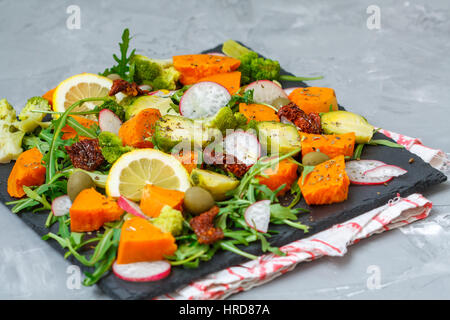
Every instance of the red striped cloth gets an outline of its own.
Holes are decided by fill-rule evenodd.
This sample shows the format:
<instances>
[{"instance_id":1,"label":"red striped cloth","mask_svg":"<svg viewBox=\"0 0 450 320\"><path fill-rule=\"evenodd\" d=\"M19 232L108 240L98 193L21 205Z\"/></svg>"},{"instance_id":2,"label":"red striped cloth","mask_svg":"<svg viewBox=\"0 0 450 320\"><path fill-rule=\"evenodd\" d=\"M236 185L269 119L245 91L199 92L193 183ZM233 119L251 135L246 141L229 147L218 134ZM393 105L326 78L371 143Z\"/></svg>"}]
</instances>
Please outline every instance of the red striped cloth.
<instances>
[{"instance_id":1,"label":"red striped cloth","mask_svg":"<svg viewBox=\"0 0 450 320\"><path fill-rule=\"evenodd\" d=\"M307 238L295 241L280 248L287 255L283 256L277 256L273 254L265 254L254 260L211 274L184 287L179 289L175 292L158 297L155 299L222 299L234 294L265 283L295 268L296 265L302 262L315 260L325 256L341 256L345 255L349 246L373 235L397 228L427 217L432 207L432 203L420 194L413 194L405 198L396 197L383 206L379 207L346 222L335 226ZM439 170L448 170L450 163L447 155L442 151L429 148L423 145L420 139L410 137L386 130L380 129L380 131L423 159Z\"/></svg>"}]
</instances>

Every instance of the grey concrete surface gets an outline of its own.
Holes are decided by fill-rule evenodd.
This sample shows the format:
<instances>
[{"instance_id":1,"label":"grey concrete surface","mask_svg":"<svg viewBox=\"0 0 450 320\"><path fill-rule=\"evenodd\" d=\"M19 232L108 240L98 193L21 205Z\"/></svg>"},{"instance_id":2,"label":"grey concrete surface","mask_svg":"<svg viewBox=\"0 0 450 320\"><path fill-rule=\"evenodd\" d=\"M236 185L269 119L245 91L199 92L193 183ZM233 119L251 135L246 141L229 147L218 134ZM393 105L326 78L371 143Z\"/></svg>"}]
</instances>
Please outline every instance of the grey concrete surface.
<instances>
[{"instance_id":1,"label":"grey concrete surface","mask_svg":"<svg viewBox=\"0 0 450 320\"><path fill-rule=\"evenodd\" d=\"M404 1L373 0L325 1L244 1L234 0L212 1L22 1L0 0L0 98L6 97L19 111L29 97L42 94L69 76L83 72L98 72L110 66L123 28L128 27L134 36L132 44L141 53L157 58L186 53L195 53L216 45L229 38L240 40L267 56L279 60L284 68L299 75L324 75L325 79L310 84L333 87L336 91L339 103L365 116L375 125L422 139L425 144L450 152L449 106L450 96L450 4L449 0L433 1L418 0ZM435 204L431 216L424 221L362 241L351 248L344 258L326 258L301 265L291 272L263 286L235 295L231 299L450 299L450 186L446 183L424 193ZM0 299L107 299L96 287L69 289L67 285L69 264L2 205L0 211ZM69 5L78 5L81 10L81 29L71 30L65 25L69 15L65 12ZM366 26L369 15L366 10L370 4L380 7L380 29L371 30ZM379 266L382 287L370 291L367 286L369 265Z\"/></svg>"}]
</instances>

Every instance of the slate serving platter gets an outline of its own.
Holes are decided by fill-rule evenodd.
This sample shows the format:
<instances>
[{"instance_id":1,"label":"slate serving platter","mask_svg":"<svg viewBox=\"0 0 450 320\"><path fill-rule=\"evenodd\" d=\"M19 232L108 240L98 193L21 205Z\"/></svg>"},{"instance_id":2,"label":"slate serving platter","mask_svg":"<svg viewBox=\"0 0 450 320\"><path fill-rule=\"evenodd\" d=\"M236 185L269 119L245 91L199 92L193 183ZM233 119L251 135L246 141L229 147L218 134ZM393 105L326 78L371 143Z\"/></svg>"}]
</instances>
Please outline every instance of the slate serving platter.
<instances>
[{"instance_id":1,"label":"slate serving platter","mask_svg":"<svg viewBox=\"0 0 450 320\"><path fill-rule=\"evenodd\" d=\"M310 213L300 215L299 221L310 226L310 232L306 234L302 231L288 226L280 225L271 226L272 230L281 231L277 235L270 237L270 243L275 246L282 246L299 239L304 238L355 217L377 207L384 205L388 200L394 198L398 193L403 197L418 192L422 192L431 186L446 181L447 177L417 156L404 149L392 148L381 146L365 146L363 151L362 158L379 160L407 169L408 173L392 180L386 185L368 186L350 185L348 200L342 203L323 206L309 206L302 200L297 206L309 209ZM174 267L169 277L156 282L144 283L136 283L123 281L116 277L111 272L99 281L97 285L108 295L116 299L147 299L171 292L209 274L246 261L246 258L227 251L218 251L210 261L200 263L199 267L195 269L187 269L180 267ZM44 226L48 214L25 212L17 215L40 236L46 235L49 231ZM0 200L4 203L12 200L7 193L7 179L14 163L0 165ZM262 254L259 242L241 248L252 254L258 255ZM49 244L63 255L65 251L59 245L56 241L48 240ZM307 86L304 82L284 82L283 87ZM72 257L68 257L70 262L80 266L83 271L92 271L82 265ZM203 52L221 52L221 45ZM375 133L374 139L390 139L379 133ZM57 233L57 223L49 230ZM282 69L281 74L291 74ZM415 159L412 163L408 162L411 158Z\"/></svg>"}]
</instances>

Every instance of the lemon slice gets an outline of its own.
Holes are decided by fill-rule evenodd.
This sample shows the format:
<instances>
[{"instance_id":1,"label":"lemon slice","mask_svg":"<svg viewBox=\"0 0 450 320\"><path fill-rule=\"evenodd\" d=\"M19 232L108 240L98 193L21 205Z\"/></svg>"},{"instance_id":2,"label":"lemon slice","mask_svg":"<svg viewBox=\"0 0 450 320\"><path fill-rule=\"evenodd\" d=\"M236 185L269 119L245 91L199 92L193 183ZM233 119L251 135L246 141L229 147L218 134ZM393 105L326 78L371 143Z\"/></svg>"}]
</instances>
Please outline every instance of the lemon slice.
<instances>
[{"instance_id":1,"label":"lemon slice","mask_svg":"<svg viewBox=\"0 0 450 320\"><path fill-rule=\"evenodd\" d=\"M102 97L107 96L112 85L112 80L102 76L88 73L83 73L71 77L65 80L58 85L53 96L53 110L59 112L63 112L74 103L81 99L93 97ZM92 110L97 105L101 104L102 100L98 102L87 102L77 107L73 111L75 112ZM95 115L85 116L89 118L95 119Z\"/></svg>"},{"instance_id":2,"label":"lemon slice","mask_svg":"<svg viewBox=\"0 0 450 320\"><path fill-rule=\"evenodd\" d=\"M108 196L115 197L123 196L131 200L136 201L140 201L143 188L148 184L152 184L163 188L177 190L184 192L190 187L189 176L187 171L177 159L170 155L154 149L149 148L145 149L140 149L132 151L121 156L114 164L110 170L106 183L106 193Z\"/></svg>"}]
</instances>

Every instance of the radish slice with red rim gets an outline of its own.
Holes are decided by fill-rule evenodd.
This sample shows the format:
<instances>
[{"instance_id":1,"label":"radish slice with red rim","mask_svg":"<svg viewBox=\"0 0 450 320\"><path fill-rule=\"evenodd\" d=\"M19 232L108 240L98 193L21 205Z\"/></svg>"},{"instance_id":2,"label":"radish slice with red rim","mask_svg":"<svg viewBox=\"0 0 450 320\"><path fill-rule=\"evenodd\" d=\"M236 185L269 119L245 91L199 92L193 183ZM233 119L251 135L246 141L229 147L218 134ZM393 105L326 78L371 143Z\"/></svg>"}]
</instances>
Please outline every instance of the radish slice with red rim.
<instances>
[{"instance_id":1,"label":"radish slice with red rim","mask_svg":"<svg viewBox=\"0 0 450 320\"><path fill-rule=\"evenodd\" d=\"M244 213L244 217L247 224L252 228L258 231L263 233L267 233L270 220L270 206L271 200L262 200L257 202L256 202L248 207Z\"/></svg>"},{"instance_id":2,"label":"radish slice with red rim","mask_svg":"<svg viewBox=\"0 0 450 320\"><path fill-rule=\"evenodd\" d=\"M54 216L59 217L59 216L63 216L69 213L70 207L72 206L72 202L69 196L68 195L64 195L56 198L52 201L51 209Z\"/></svg>"},{"instance_id":3,"label":"radish slice with red rim","mask_svg":"<svg viewBox=\"0 0 450 320\"><path fill-rule=\"evenodd\" d=\"M375 178L384 179L401 176L407 173L407 170L404 169L400 167L393 165L384 165L368 170L363 175L369 178Z\"/></svg>"},{"instance_id":4,"label":"radish slice with red rim","mask_svg":"<svg viewBox=\"0 0 450 320\"><path fill-rule=\"evenodd\" d=\"M232 155L238 160L248 166L253 164L257 162L261 155L261 146L257 138L254 134L248 132L242 131L236 131L226 136L224 140L224 146L226 154Z\"/></svg>"},{"instance_id":5,"label":"radish slice with red rim","mask_svg":"<svg viewBox=\"0 0 450 320\"><path fill-rule=\"evenodd\" d=\"M202 82L199 82L191 86L183 95L180 101L179 107L181 115L188 118L196 119L213 116L219 111L219 109L227 105L231 98L231 95L225 87L217 83L209 81Z\"/></svg>"},{"instance_id":6,"label":"radish slice with red rim","mask_svg":"<svg viewBox=\"0 0 450 320\"><path fill-rule=\"evenodd\" d=\"M141 209L140 208L138 204L122 196L120 196L117 201L118 206L125 211L136 216L141 218L148 219L149 217L145 215Z\"/></svg>"},{"instance_id":7,"label":"radish slice with red rim","mask_svg":"<svg viewBox=\"0 0 450 320\"><path fill-rule=\"evenodd\" d=\"M253 100L258 103L268 104L278 108L289 103L288 95L285 92L279 85L269 80L259 80L249 84L246 88L245 91L253 90Z\"/></svg>"},{"instance_id":8,"label":"radish slice with red rim","mask_svg":"<svg viewBox=\"0 0 450 320\"><path fill-rule=\"evenodd\" d=\"M289 88L285 88L284 91L286 94L287 95L289 96L292 92L293 91L296 89L301 88L299 87L291 87Z\"/></svg>"},{"instance_id":9,"label":"radish slice with red rim","mask_svg":"<svg viewBox=\"0 0 450 320\"><path fill-rule=\"evenodd\" d=\"M382 179L367 177L365 174L366 171L385 165L386 163L376 160L353 160L346 163L346 167L345 169L351 183L356 184L368 185L377 184L381 184L386 182L391 179Z\"/></svg>"},{"instance_id":10,"label":"radish slice with red rim","mask_svg":"<svg viewBox=\"0 0 450 320\"><path fill-rule=\"evenodd\" d=\"M115 113L108 109L105 109L101 110L98 116L99 122L99 126L102 132L104 131L111 132L117 135L122 124L122 122L118 116Z\"/></svg>"},{"instance_id":11,"label":"radish slice with red rim","mask_svg":"<svg viewBox=\"0 0 450 320\"><path fill-rule=\"evenodd\" d=\"M226 55L220 52L211 52L207 54L211 55L220 56L226 57Z\"/></svg>"},{"instance_id":12,"label":"radish slice with red rim","mask_svg":"<svg viewBox=\"0 0 450 320\"><path fill-rule=\"evenodd\" d=\"M160 280L167 277L170 273L171 269L171 265L167 261L161 260L162 261L143 262L139 262L127 264L118 264L115 262L112 267L113 273L119 278L126 281L139 282L147 282Z\"/></svg>"}]
</instances>

